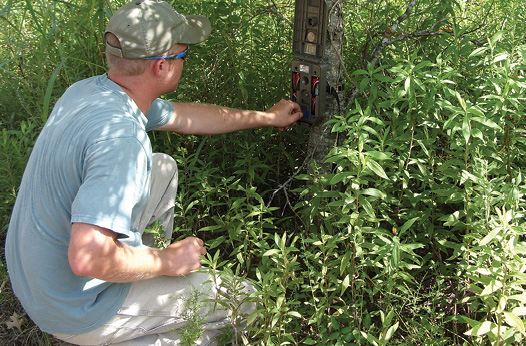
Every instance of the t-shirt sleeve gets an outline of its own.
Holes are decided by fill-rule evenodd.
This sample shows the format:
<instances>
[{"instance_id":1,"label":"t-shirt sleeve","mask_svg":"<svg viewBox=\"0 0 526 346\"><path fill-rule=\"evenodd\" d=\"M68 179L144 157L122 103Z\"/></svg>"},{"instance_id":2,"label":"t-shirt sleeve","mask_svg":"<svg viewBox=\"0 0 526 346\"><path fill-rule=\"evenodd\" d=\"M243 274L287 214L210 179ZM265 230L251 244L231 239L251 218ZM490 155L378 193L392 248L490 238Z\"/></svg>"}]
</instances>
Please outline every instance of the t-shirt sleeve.
<instances>
[{"instance_id":1,"label":"t-shirt sleeve","mask_svg":"<svg viewBox=\"0 0 526 346\"><path fill-rule=\"evenodd\" d=\"M146 127L146 131L150 131L158 128L166 124L171 118L173 116L174 110L172 103L163 99L157 98L152 104L148 110L146 117L148 120Z\"/></svg>"},{"instance_id":2,"label":"t-shirt sleeve","mask_svg":"<svg viewBox=\"0 0 526 346\"><path fill-rule=\"evenodd\" d=\"M149 183L148 179L151 163L143 146L136 138L130 137L102 140L89 146L86 150L81 185L72 205L72 211L71 222L79 222L93 224L113 231L125 238L134 237L133 222L139 211L138 206L144 196L144 191Z\"/></svg>"}]
</instances>

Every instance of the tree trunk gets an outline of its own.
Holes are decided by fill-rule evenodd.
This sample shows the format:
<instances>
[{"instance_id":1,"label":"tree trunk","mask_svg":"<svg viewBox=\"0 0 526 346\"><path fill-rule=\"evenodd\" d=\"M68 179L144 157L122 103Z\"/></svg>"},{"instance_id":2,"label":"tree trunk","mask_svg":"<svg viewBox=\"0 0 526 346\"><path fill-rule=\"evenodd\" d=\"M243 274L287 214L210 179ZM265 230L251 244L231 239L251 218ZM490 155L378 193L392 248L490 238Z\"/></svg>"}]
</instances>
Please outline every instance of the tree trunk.
<instances>
[{"instance_id":1,"label":"tree trunk","mask_svg":"<svg viewBox=\"0 0 526 346\"><path fill-rule=\"evenodd\" d=\"M342 62L341 58L344 29L343 16L343 5L342 0L325 0L328 10L328 20L323 61L327 66L327 82L333 93L326 92L326 110L318 124L313 126L309 134L308 143L308 149L313 159L319 168L321 173L326 173L330 171L330 166L324 163L328 153L336 143L336 134L331 133L331 125L324 124L335 115L345 111L340 109L335 95L338 95L341 81Z\"/></svg>"}]
</instances>

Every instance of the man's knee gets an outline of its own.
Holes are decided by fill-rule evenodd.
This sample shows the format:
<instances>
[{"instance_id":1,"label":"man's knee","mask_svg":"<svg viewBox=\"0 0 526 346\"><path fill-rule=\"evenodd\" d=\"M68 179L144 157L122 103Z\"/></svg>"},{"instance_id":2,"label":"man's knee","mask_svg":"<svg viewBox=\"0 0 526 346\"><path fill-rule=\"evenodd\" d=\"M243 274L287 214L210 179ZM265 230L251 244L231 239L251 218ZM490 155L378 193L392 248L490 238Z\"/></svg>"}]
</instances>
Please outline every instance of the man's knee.
<instances>
[{"instance_id":1,"label":"man's knee","mask_svg":"<svg viewBox=\"0 0 526 346\"><path fill-rule=\"evenodd\" d=\"M162 153L154 153L152 156L152 172L155 172L155 174L159 174L167 178L171 178L178 175L178 170L177 165L174 159L170 156L166 154Z\"/></svg>"}]
</instances>

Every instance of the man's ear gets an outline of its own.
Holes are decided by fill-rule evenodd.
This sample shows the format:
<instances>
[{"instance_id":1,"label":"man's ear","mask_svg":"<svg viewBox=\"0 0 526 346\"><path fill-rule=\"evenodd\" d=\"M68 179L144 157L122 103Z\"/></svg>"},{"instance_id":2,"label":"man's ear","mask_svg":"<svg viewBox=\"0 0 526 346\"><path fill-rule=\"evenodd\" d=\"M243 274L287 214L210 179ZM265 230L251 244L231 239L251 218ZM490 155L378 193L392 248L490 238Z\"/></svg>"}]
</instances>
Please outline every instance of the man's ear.
<instances>
[{"instance_id":1,"label":"man's ear","mask_svg":"<svg viewBox=\"0 0 526 346\"><path fill-rule=\"evenodd\" d=\"M153 60L150 66L150 68L153 74L158 77L161 77L168 67L168 62L164 59L156 59L158 60Z\"/></svg>"}]
</instances>

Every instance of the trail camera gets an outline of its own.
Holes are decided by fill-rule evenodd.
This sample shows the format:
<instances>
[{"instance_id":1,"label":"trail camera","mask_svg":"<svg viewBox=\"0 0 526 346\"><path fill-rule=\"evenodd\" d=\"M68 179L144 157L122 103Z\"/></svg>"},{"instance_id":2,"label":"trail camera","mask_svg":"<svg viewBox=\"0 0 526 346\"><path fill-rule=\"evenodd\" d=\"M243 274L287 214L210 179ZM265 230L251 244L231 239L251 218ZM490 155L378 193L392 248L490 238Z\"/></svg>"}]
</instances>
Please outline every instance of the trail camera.
<instances>
[{"instance_id":1,"label":"trail camera","mask_svg":"<svg viewBox=\"0 0 526 346\"><path fill-rule=\"evenodd\" d=\"M327 8L325 0L296 0L295 7L295 15L293 39L293 49L294 57L291 74L292 81L291 86L291 98L301 106L304 115L301 121L313 124L322 116L325 110L326 80L326 66L321 62L323 58L327 32Z\"/></svg>"},{"instance_id":2,"label":"trail camera","mask_svg":"<svg viewBox=\"0 0 526 346\"><path fill-rule=\"evenodd\" d=\"M327 10L325 0L296 0L295 7L295 16L293 40L293 52L296 58L303 58L309 60L319 60L323 57L327 28Z\"/></svg>"},{"instance_id":3,"label":"trail camera","mask_svg":"<svg viewBox=\"0 0 526 346\"><path fill-rule=\"evenodd\" d=\"M303 115L302 121L312 124L316 123L316 120L324 113L325 109L326 77L326 66L323 64L318 64L302 60L292 60L292 100L298 103L301 107Z\"/></svg>"}]
</instances>

